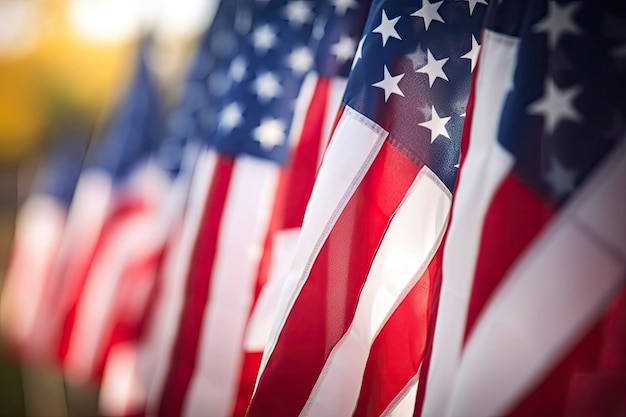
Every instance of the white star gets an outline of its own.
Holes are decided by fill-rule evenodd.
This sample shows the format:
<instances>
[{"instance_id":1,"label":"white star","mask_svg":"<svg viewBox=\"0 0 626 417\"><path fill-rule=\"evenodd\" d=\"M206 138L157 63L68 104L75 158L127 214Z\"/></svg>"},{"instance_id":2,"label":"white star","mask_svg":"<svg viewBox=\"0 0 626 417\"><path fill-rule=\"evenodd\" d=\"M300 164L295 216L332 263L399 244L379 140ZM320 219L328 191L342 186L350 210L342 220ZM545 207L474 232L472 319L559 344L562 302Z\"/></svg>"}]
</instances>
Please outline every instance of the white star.
<instances>
[{"instance_id":1,"label":"white star","mask_svg":"<svg viewBox=\"0 0 626 417\"><path fill-rule=\"evenodd\" d=\"M467 1L469 6L470 12L470 16L472 15L476 5L479 4L487 5L488 4L486 0L465 0L463 1Z\"/></svg>"},{"instance_id":2,"label":"white star","mask_svg":"<svg viewBox=\"0 0 626 417\"><path fill-rule=\"evenodd\" d=\"M337 59L341 64L353 58L357 47L355 40L347 36L341 35L339 41L331 46L331 52Z\"/></svg>"},{"instance_id":3,"label":"white star","mask_svg":"<svg viewBox=\"0 0 626 417\"><path fill-rule=\"evenodd\" d=\"M380 33L382 36L383 48L386 44L387 40L391 37L401 40L401 38L394 27L400 18L400 16L389 20L384 10L382 10L382 16L380 25L371 32L376 33Z\"/></svg>"},{"instance_id":4,"label":"white star","mask_svg":"<svg viewBox=\"0 0 626 417\"><path fill-rule=\"evenodd\" d=\"M363 45L367 35L364 35L361 39L357 47L354 59L353 58L352 69L356 66L357 62L362 58L362 51Z\"/></svg>"},{"instance_id":5,"label":"white star","mask_svg":"<svg viewBox=\"0 0 626 417\"><path fill-rule=\"evenodd\" d=\"M423 73L427 74L429 79L429 86L432 87L436 79L440 78L446 81L448 81L447 75L444 73L443 67L449 58L444 58L439 60L435 59L429 49L427 49L427 64L416 71L416 72Z\"/></svg>"},{"instance_id":6,"label":"white star","mask_svg":"<svg viewBox=\"0 0 626 417\"><path fill-rule=\"evenodd\" d=\"M236 82L241 82L246 74L246 69L247 65L246 60L242 57L236 57L231 63L229 70L229 74L232 80Z\"/></svg>"},{"instance_id":7,"label":"white star","mask_svg":"<svg viewBox=\"0 0 626 417\"><path fill-rule=\"evenodd\" d=\"M575 188L577 175L575 171L568 169L563 165L553 156L550 161L550 170L545 174L545 179L552 189L553 193L559 198L563 197L572 192Z\"/></svg>"},{"instance_id":8,"label":"white star","mask_svg":"<svg viewBox=\"0 0 626 417\"><path fill-rule=\"evenodd\" d=\"M277 77L273 73L269 72L265 72L257 77L254 82L254 89L257 95L261 101L267 102L278 96L282 93L282 88Z\"/></svg>"},{"instance_id":9,"label":"white star","mask_svg":"<svg viewBox=\"0 0 626 417\"><path fill-rule=\"evenodd\" d=\"M261 147L267 150L271 150L276 146L282 145L284 143L286 135L285 131L286 129L285 123L279 119L264 119L261 125L254 129L253 134L254 138L261 144Z\"/></svg>"},{"instance_id":10,"label":"white star","mask_svg":"<svg viewBox=\"0 0 626 417\"><path fill-rule=\"evenodd\" d=\"M428 30L430 25L433 21L437 21L445 23L444 19L441 16L438 11L439 7L443 4L443 0L435 3L429 3L429 0L424 0L421 8L415 12L411 14L411 16L420 17L424 19L425 30Z\"/></svg>"},{"instance_id":11,"label":"white star","mask_svg":"<svg viewBox=\"0 0 626 417\"><path fill-rule=\"evenodd\" d=\"M472 73L474 69L476 64L480 49L480 46L473 35L472 36L472 43L471 50L462 56L460 57L463 59L469 59L471 63L471 71Z\"/></svg>"},{"instance_id":12,"label":"white star","mask_svg":"<svg viewBox=\"0 0 626 417\"><path fill-rule=\"evenodd\" d=\"M358 9L359 5L357 1L355 0L332 0L332 3L335 8L335 13L339 15L344 16L347 12L347 10L352 9Z\"/></svg>"},{"instance_id":13,"label":"white star","mask_svg":"<svg viewBox=\"0 0 626 417\"><path fill-rule=\"evenodd\" d=\"M534 25L534 33L546 32L548 39L548 43L553 50L556 47L561 37L567 34L582 34L580 27L575 22L573 16L581 5L580 1L563 5L558 4L554 1L550 1L548 14L540 21Z\"/></svg>"},{"instance_id":14,"label":"white star","mask_svg":"<svg viewBox=\"0 0 626 417\"><path fill-rule=\"evenodd\" d=\"M291 25L299 27L312 21L313 17L313 13L311 9L311 5L309 1L292 1L287 4L283 10L284 15Z\"/></svg>"},{"instance_id":15,"label":"white star","mask_svg":"<svg viewBox=\"0 0 626 417\"><path fill-rule=\"evenodd\" d=\"M299 74L303 74L310 70L313 64L313 59L312 55L310 51L307 47L300 47L293 50L287 57L287 64L295 73Z\"/></svg>"},{"instance_id":16,"label":"white star","mask_svg":"<svg viewBox=\"0 0 626 417\"><path fill-rule=\"evenodd\" d=\"M421 123L418 125L431 130L431 145L439 135L440 135L446 138L450 138L448 132L445 126L451 117L445 117L441 118L438 114L432 105L431 119L427 121Z\"/></svg>"},{"instance_id":17,"label":"white star","mask_svg":"<svg viewBox=\"0 0 626 417\"><path fill-rule=\"evenodd\" d=\"M277 39L277 32L271 25L265 24L255 29L252 33L253 43L255 50L264 53L271 49L276 45Z\"/></svg>"},{"instance_id":18,"label":"white star","mask_svg":"<svg viewBox=\"0 0 626 417\"><path fill-rule=\"evenodd\" d=\"M550 79L547 80L544 96L529 105L528 110L529 114L544 116L544 130L548 133L552 133L562 120L581 121L582 117L574 106L573 101L576 96L581 92L580 86L575 86L565 89L560 88Z\"/></svg>"},{"instance_id":19,"label":"white star","mask_svg":"<svg viewBox=\"0 0 626 417\"><path fill-rule=\"evenodd\" d=\"M372 85L374 87L380 88L384 90L385 96L385 102L387 102L389 98L392 94L396 94L404 97L403 93L399 88L398 84L405 74L401 74L396 76L391 76L386 66L384 66L384 79Z\"/></svg>"},{"instance_id":20,"label":"white star","mask_svg":"<svg viewBox=\"0 0 626 417\"><path fill-rule=\"evenodd\" d=\"M240 125L243 119L243 109L236 103L231 103L223 109L220 113L220 119L218 125L219 130L224 132L229 133L236 127Z\"/></svg>"}]
</instances>

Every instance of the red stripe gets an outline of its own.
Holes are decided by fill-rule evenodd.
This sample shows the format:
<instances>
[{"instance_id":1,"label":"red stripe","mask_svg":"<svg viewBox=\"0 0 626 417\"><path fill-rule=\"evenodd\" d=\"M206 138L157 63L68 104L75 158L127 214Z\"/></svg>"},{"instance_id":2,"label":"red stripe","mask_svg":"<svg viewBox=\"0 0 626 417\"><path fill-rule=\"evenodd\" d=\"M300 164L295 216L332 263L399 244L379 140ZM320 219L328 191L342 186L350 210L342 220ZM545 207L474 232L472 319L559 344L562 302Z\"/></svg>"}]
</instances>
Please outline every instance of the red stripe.
<instances>
[{"instance_id":1,"label":"red stripe","mask_svg":"<svg viewBox=\"0 0 626 417\"><path fill-rule=\"evenodd\" d=\"M287 194L289 197L286 202L282 229L301 227L306 207L314 185L321 142L328 98L330 87L330 80L323 78L318 78L312 99L305 117L302 133L291 163L290 172L288 176Z\"/></svg>"},{"instance_id":2,"label":"red stripe","mask_svg":"<svg viewBox=\"0 0 626 417\"><path fill-rule=\"evenodd\" d=\"M421 377L420 379L414 413L415 417L421 416L424 399L427 388L427 382L434 335L436 325L442 279L442 271L440 268L432 279L431 286L431 311L427 331L426 343L423 362L420 373ZM475 68L472 79L472 87L468 98L465 121L461 138L461 153L459 161L459 171L456 179L455 190L458 186L460 179L463 174L462 166L469 150L475 103L476 87L480 66L480 58ZM440 247L445 248L447 232ZM452 223L453 213L451 210L449 225Z\"/></svg>"},{"instance_id":3,"label":"red stripe","mask_svg":"<svg viewBox=\"0 0 626 417\"><path fill-rule=\"evenodd\" d=\"M186 295L171 360L171 367L163 391L158 415L164 417L177 416L181 415L184 400L194 371L204 312L209 295L211 275L215 258L220 225L234 164L234 159L224 156L218 156L211 185L206 197L206 204L197 240L195 244L187 280Z\"/></svg>"},{"instance_id":4,"label":"red stripe","mask_svg":"<svg viewBox=\"0 0 626 417\"><path fill-rule=\"evenodd\" d=\"M511 172L503 181L493 198L485 218L468 311L465 334L465 342L471 333L479 315L491 296L515 261L553 215L553 210Z\"/></svg>"},{"instance_id":5,"label":"red stripe","mask_svg":"<svg viewBox=\"0 0 626 417\"><path fill-rule=\"evenodd\" d=\"M314 263L306 282L293 306L262 376L247 415L253 417L296 415L302 410L331 350L343 335L352 321L359 295L368 273L372 261L392 215L405 195L420 168L411 162L386 141L370 168L336 222Z\"/></svg>"},{"instance_id":6,"label":"red stripe","mask_svg":"<svg viewBox=\"0 0 626 417\"><path fill-rule=\"evenodd\" d=\"M431 282L441 269L442 247L440 247L424 273L394 311L377 336L372 345L365 370L359 398L354 416L380 416L417 373L422 362L426 340L426 334L430 310L430 302L432 291Z\"/></svg>"},{"instance_id":7,"label":"red stripe","mask_svg":"<svg viewBox=\"0 0 626 417\"><path fill-rule=\"evenodd\" d=\"M243 360L238 393L232 414L233 417L244 417L252 396L258 372L261 363L263 352L259 351L257 352L246 352L243 356Z\"/></svg>"}]
</instances>

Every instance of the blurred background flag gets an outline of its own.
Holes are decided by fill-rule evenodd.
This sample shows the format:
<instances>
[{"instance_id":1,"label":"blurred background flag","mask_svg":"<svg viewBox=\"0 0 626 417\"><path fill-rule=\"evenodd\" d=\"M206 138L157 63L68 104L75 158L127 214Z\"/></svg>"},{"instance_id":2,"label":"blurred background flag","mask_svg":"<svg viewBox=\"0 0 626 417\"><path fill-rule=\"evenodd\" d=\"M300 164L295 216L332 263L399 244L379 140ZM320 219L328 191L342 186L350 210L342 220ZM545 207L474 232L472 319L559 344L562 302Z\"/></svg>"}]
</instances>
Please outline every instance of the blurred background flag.
<instances>
[{"instance_id":1,"label":"blurred background flag","mask_svg":"<svg viewBox=\"0 0 626 417\"><path fill-rule=\"evenodd\" d=\"M52 2L27 2L8 0L0 3L2 27L0 31L0 119L0 153L2 198L0 202L0 226L4 238L0 244L7 249L11 237L15 202L23 199L23 192L15 199L14 173L20 165L19 190L30 182L32 164L24 164L33 153L44 152L50 128L65 118L70 126L84 118L92 124L96 118L107 119L112 106L123 92L129 70L134 66L138 38L148 27L157 45L151 49L149 58L152 68L170 94L178 88L175 72L185 64L185 51L193 42L197 30L205 23L210 3L202 0L108 1L63 0ZM0 389L0 415L20 415L24 406L35 415L62 415L66 413L92 416L95 412L89 403L96 386L58 382L60 387L51 387L49 377L61 377L53 370L24 364L24 399L20 394L19 364L10 364L11 356L0 359L3 385ZM116 246L113 237L121 234L107 232L104 240L109 248ZM54 353L49 341L40 352L46 352L49 360ZM5 268L5 254L0 252L0 267ZM147 251L138 246L131 251L140 254ZM52 398L65 390L67 396ZM56 402L65 404L59 408L52 405ZM105 228L120 231L126 227ZM93 339L100 339L94 328ZM102 253L102 238L97 252ZM41 332L33 332L37 336L47 336ZM86 143L91 134L81 139ZM127 303L128 308L139 303ZM127 256L126 263L134 256ZM122 264L117 262L115 270ZM61 410L67 404L68 410Z\"/></svg>"},{"instance_id":2,"label":"blurred background flag","mask_svg":"<svg viewBox=\"0 0 626 417\"><path fill-rule=\"evenodd\" d=\"M144 63L140 58L134 82L105 137L90 147L69 212L67 223L52 270L50 288L41 304L43 314L35 321L35 331L43 341L41 355L52 360L58 359L64 365L69 356L70 362L77 360L70 355L94 355L93 350L98 346L86 346L73 352L69 350L76 324L85 318L76 316L88 312L80 311L80 305L91 267L103 238L104 227L118 208L116 199L124 194L124 188L136 177L138 164L147 158L158 140L158 104L155 90ZM81 378L92 377L90 366L75 375ZM88 336L89 344L100 336L102 329Z\"/></svg>"},{"instance_id":3,"label":"blurred background flag","mask_svg":"<svg viewBox=\"0 0 626 417\"><path fill-rule=\"evenodd\" d=\"M87 128L76 125L59 128L51 141L52 149L38 168L31 193L23 204L18 215L11 262L2 294L1 306L3 332L7 335L17 354L24 360L40 360L34 353L40 349L36 347L40 340L35 332L35 321L48 314L40 310L51 289L51 270L58 257L58 252L65 228L68 212L86 152L87 139L91 134Z\"/></svg>"},{"instance_id":4,"label":"blurred background flag","mask_svg":"<svg viewBox=\"0 0 626 417\"><path fill-rule=\"evenodd\" d=\"M145 412L148 401L158 401L165 375L172 360L171 353L178 325L178 318L185 294L185 280L194 243L198 235L200 219L204 205L207 182L207 153L210 140L207 131L216 118L220 99L231 81L227 78L233 56L238 48L237 36L247 32L246 21L250 19L250 8L242 1L215 1L215 14L201 39L185 80L180 104L174 109L168 118L166 135L157 155L157 162L171 177L172 185L166 198L169 232L161 241L164 246L164 255L159 267L156 292L149 321L145 332L140 339L137 346L127 345L109 360L100 396L100 408L105 415L140 415Z\"/></svg>"},{"instance_id":5,"label":"blurred background flag","mask_svg":"<svg viewBox=\"0 0 626 417\"><path fill-rule=\"evenodd\" d=\"M192 414L203 409L212 409L219 415L242 414L251 393L253 381L241 381L242 368L245 364L244 337L252 304L256 295L260 264L268 234L281 171L291 151L289 132L296 99L306 72L310 69L313 59L301 53L295 67L289 64L288 56L294 51L305 51L320 3L301 1L255 3L250 34L240 34L240 53L233 59L229 74L232 85L220 102L221 109L209 135L211 146L202 158L205 165L203 194L206 201L187 279L187 291L179 320L180 325L171 356L174 360L162 377L158 395L163 397L155 412L161 415Z\"/></svg>"},{"instance_id":6,"label":"blurred background flag","mask_svg":"<svg viewBox=\"0 0 626 417\"><path fill-rule=\"evenodd\" d=\"M482 27L485 5L470 8L465 2L443 2L408 5L395 1L373 1L364 34L360 40L339 119L310 199L295 256L283 293L275 326L265 352L260 378L249 409L249 416L282 415L380 415L384 413L412 413L427 327L431 278L439 268L439 247L445 230L458 159L459 142L472 71L472 50Z\"/></svg>"},{"instance_id":7,"label":"blurred background flag","mask_svg":"<svg viewBox=\"0 0 626 417\"><path fill-rule=\"evenodd\" d=\"M139 51L134 78L125 98L117 111L107 134L97 152L98 164L113 175L113 184L105 218L91 259L85 274L84 283L66 320L60 354L67 374L79 378L100 380L108 352L119 342L137 339L145 318L149 301L154 288L162 246L158 244L163 226L159 213L163 197L170 182L150 158L161 140L161 98L145 58L151 48L147 38Z\"/></svg>"},{"instance_id":8,"label":"blurred background flag","mask_svg":"<svg viewBox=\"0 0 626 417\"><path fill-rule=\"evenodd\" d=\"M621 4L586 1L563 2L540 0L521 2L492 2L471 104L463 140L463 158L450 229L445 246L441 293L426 383L420 386L421 416L488 415L623 415L626 411L626 364L623 353L626 345L626 215L626 140L624 91L626 77L622 51L626 40L626 10Z\"/></svg>"}]
</instances>

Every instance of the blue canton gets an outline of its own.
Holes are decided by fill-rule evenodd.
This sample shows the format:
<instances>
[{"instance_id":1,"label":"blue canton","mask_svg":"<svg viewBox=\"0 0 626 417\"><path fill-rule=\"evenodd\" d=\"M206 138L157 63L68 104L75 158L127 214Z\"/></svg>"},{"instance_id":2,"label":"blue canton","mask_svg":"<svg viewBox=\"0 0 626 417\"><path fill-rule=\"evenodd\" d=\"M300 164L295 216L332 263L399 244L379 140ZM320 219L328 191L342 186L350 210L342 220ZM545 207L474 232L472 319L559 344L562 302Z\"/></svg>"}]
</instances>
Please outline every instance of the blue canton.
<instances>
[{"instance_id":1,"label":"blue canton","mask_svg":"<svg viewBox=\"0 0 626 417\"><path fill-rule=\"evenodd\" d=\"M217 118L209 133L214 147L218 152L235 157L244 154L272 161L281 165L285 163L288 155L288 136L296 99L305 76L313 66L312 54L306 50L315 20L323 1L285 0L257 1L253 8L251 30L240 41L240 52L232 61L229 73L229 88L222 97Z\"/></svg>"},{"instance_id":2,"label":"blue canton","mask_svg":"<svg viewBox=\"0 0 626 417\"><path fill-rule=\"evenodd\" d=\"M475 66L479 47L480 35L487 9L486 0L401 1L373 0L364 35L358 48L353 69L343 101L390 132L389 141L416 163L423 163L431 169L451 191L454 186L458 168L461 134L464 122L465 109L471 85L471 73Z\"/></svg>"},{"instance_id":3,"label":"blue canton","mask_svg":"<svg viewBox=\"0 0 626 417\"><path fill-rule=\"evenodd\" d=\"M62 127L54 134L51 143L52 147L37 170L33 185L33 192L54 197L57 202L63 204L67 209L70 205L80 174L86 151L89 135L89 129L73 121L72 125Z\"/></svg>"},{"instance_id":4,"label":"blue canton","mask_svg":"<svg viewBox=\"0 0 626 417\"><path fill-rule=\"evenodd\" d=\"M104 137L89 150L86 161L86 166L100 168L112 175L115 180L122 181L130 174L137 163L150 157L157 148L161 140L161 112L159 92L153 80L145 58L145 48L141 49L135 75L129 88L119 107L116 111Z\"/></svg>"},{"instance_id":5,"label":"blue canton","mask_svg":"<svg viewBox=\"0 0 626 417\"><path fill-rule=\"evenodd\" d=\"M554 1L536 0L525 2L505 0L491 10L487 21L490 28L520 38L521 42L513 88L506 101L499 131L499 141L515 158L514 173L549 204L559 205L571 195L598 163L623 136L625 131L626 101L622 98L626 87L626 9L594 1Z\"/></svg>"},{"instance_id":6,"label":"blue canton","mask_svg":"<svg viewBox=\"0 0 626 417\"><path fill-rule=\"evenodd\" d=\"M313 29L313 42L319 40L315 46L310 49L318 50L315 55L315 70L320 76L329 78L337 76L347 78L350 72L354 56L358 47L371 4L371 0L330 0L324 7L316 24Z\"/></svg>"},{"instance_id":7,"label":"blue canton","mask_svg":"<svg viewBox=\"0 0 626 417\"><path fill-rule=\"evenodd\" d=\"M211 139L210 130L216 122L221 98L229 87L232 80L228 75L231 62L238 51L240 40L249 30L253 0L222 0L219 4L212 22L202 36L195 56L184 84L182 99L178 107L169 116L167 124L167 133L163 141L159 154L160 163L168 170L175 174L181 167L183 149L190 144L209 144Z\"/></svg>"}]
</instances>

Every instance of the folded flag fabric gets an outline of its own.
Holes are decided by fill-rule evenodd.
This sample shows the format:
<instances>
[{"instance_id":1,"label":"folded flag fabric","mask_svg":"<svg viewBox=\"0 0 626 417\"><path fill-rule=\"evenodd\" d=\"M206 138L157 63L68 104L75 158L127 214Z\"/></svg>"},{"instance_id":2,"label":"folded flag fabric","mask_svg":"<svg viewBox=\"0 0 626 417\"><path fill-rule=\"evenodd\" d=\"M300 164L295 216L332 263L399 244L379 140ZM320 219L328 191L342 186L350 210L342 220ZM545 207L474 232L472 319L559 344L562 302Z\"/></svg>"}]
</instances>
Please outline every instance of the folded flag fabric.
<instances>
[{"instance_id":1,"label":"folded flag fabric","mask_svg":"<svg viewBox=\"0 0 626 417\"><path fill-rule=\"evenodd\" d=\"M372 1L364 33L359 43L337 125L318 174L280 302L278 316L263 357L258 383L248 411L249 416L286 415L327 416L401 414L412 413L429 316L431 287L440 265L440 248L450 211L450 197L456 176L462 126L486 5L453 1L425 2L412 4L398 1Z\"/></svg>"},{"instance_id":2,"label":"folded flag fabric","mask_svg":"<svg viewBox=\"0 0 626 417\"><path fill-rule=\"evenodd\" d=\"M443 255L443 278L431 352L423 376L416 415L433 416L484 415L619 415L625 413L626 368L622 353L626 344L626 310L624 286L626 271L626 169L624 84L626 79L624 57L626 9L612 2L538 0L523 2L504 0L491 5L463 139L463 156L450 227Z\"/></svg>"},{"instance_id":3,"label":"folded flag fabric","mask_svg":"<svg viewBox=\"0 0 626 417\"><path fill-rule=\"evenodd\" d=\"M244 349L244 336L258 281L259 266L269 228L269 224L282 168L292 148L288 139L295 101L306 72L288 65L287 57L294 50L307 45L320 2L294 1L256 2L252 8L250 32L240 37L239 54L233 59L232 86L221 99L221 110L209 138L211 145L204 156L205 174L204 206L186 280L186 291L170 363L160 394L159 415L196 415L209 408L217 415L241 414L245 409L237 408L238 397L249 397L252 386L240 386Z\"/></svg>"}]
</instances>

